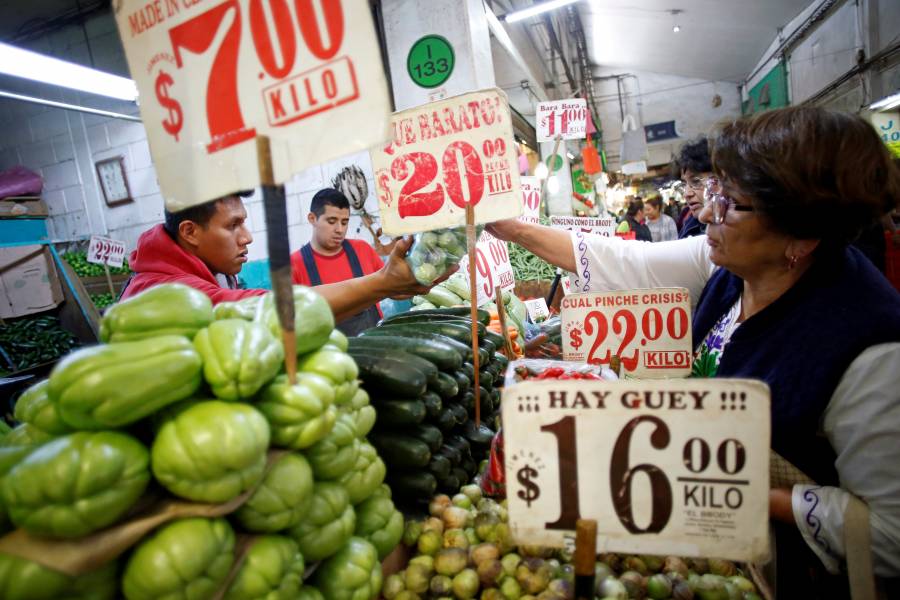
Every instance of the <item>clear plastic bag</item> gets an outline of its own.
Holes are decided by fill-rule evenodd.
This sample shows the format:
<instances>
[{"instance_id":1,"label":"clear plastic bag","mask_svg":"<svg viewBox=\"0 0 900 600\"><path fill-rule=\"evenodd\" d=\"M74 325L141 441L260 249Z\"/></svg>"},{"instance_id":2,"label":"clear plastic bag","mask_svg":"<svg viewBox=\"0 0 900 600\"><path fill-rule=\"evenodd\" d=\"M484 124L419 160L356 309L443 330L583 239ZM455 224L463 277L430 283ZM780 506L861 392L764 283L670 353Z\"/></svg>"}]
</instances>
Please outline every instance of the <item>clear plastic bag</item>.
<instances>
[{"instance_id":1,"label":"clear plastic bag","mask_svg":"<svg viewBox=\"0 0 900 600\"><path fill-rule=\"evenodd\" d=\"M423 285L430 285L448 269L457 264L467 252L466 233L466 227L442 229L416 234L411 249L405 258L417 281ZM480 236L483 226L476 226L476 237Z\"/></svg>"},{"instance_id":2,"label":"clear plastic bag","mask_svg":"<svg viewBox=\"0 0 900 600\"><path fill-rule=\"evenodd\" d=\"M504 387L507 388L523 381L528 380L561 379L616 380L619 379L612 370L605 366L588 364L579 362L525 358L510 362L507 368L504 379Z\"/></svg>"}]
</instances>

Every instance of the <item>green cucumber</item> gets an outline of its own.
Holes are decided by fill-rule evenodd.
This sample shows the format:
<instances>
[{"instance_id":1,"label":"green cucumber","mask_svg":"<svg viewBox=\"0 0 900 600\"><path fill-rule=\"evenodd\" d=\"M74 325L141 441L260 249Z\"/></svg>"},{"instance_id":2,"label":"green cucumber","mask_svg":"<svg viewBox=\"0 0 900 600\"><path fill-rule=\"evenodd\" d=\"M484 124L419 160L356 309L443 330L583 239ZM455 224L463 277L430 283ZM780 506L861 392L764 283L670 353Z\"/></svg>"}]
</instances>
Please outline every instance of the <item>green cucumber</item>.
<instances>
[{"instance_id":1,"label":"green cucumber","mask_svg":"<svg viewBox=\"0 0 900 600\"><path fill-rule=\"evenodd\" d=\"M395 326L382 326L373 328L366 330L359 335L364 338L387 337L402 337L412 339L420 339L438 341L451 347L460 355L461 361L472 360L472 351L471 344L467 345L447 336L418 330L411 324L399 324Z\"/></svg>"},{"instance_id":2,"label":"green cucumber","mask_svg":"<svg viewBox=\"0 0 900 600\"><path fill-rule=\"evenodd\" d=\"M509 359L504 355L498 352L492 357L492 362L497 363L500 367L502 372L505 372L506 368L507 368L509 363Z\"/></svg>"},{"instance_id":3,"label":"green cucumber","mask_svg":"<svg viewBox=\"0 0 900 600\"><path fill-rule=\"evenodd\" d=\"M403 429L403 434L408 435L425 443L431 452L437 451L443 445L443 437L440 430L436 427L425 423L408 427Z\"/></svg>"},{"instance_id":4,"label":"green cucumber","mask_svg":"<svg viewBox=\"0 0 900 600\"><path fill-rule=\"evenodd\" d=\"M448 406L443 409L437 418L431 422L435 425L444 433L450 432L456 425L456 417L454 412Z\"/></svg>"},{"instance_id":5,"label":"green cucumber","mask_svg":"<svg viewBox=\"0 0 900 600\"><path fill-rule=\"evenodd\" d=\"M369 432L368 441L377 449L378 453L390 469L399 468L414 468L426 466L432 458L429 446L417 438L392 432L380 432Z\"/></svg>"},{"instance_id":6,"label":"green cucumber","mask_svg":"<svg viewBox=\"0 0 900 600\"><path fill-rule=\"evenodd\" d=\"M475 372L474 367L471 362L466 362L462 364L460 369L470 381L470 382L474 381L474 374Z\"/></svg>"},{"instance_id":7,"label":"green cucumber","mask_svg":"<svg viewBox=\"0 0 900 600\"><path fill-rule=\"evenodd\" d=\"M413 313L418 317L434 316L439 318L448 316L459 317L470 317L471 310L468 305L463 307L453 307L423 310ZM490 323L490 315L487 310L477 309L477 317L479 321L486 326ZM398 319L402 320L405 315L410 313L399 313L383 320L384 324Z\"/></svg>"},{"instance_id":8,"label":"green cucumber","mask_svg":"<svg viewBox=\"0 0 900 600\"><path fill-rule=\"evenodd\" d=\"M505 340L504 336L489 329L485 333L485 340L491 341L498 350L505 347Z\"/></svg>"},{"instance_id":9,"label":"green cucumber","mask_svg":"<svg viewBox=\"0 0 900 600\"><path fill-rule=\"evenodd\" d=\"M442 400L438 394L434 392L428 391L420 399L424 405L426 413L426 417L430 420L438 417L442 410L443 406Z\"/></svg>"},{"instance_id":10,"label":"green cucumber","mask_svg":"<svg viewBox=\"0 0 900 600\"><path fill-rule=\"evenodd\" d=\"M468 419L468 413L466 409L462 406L458 404L453 404L448 407L448 410L454 415L455 421L457 425L464 424Z\"/></svg>"},{"instance_id":11,"label":"green cucumber","mask_svg":"<svg viewBox=\"0 0 900 600\"><path fill-rule=\"evenodd\" d=\"M427 389L427 379L425 374L419 369L407 362L393 358L382 357L371 355L355 355L354 359L359 369L359 376L368 392L375 394L381 393L400 397L415 398L423 394Z\"/></svg>"},{"instance_id":12,"label":"green cucumber","mask_svg":"<svg viewBox=\"0 0 900 600\"><path fill-rule=\"evenodd\" d=\"M388 483L394 498L401 499L417 500L421 502L429 500L434 494L437 488L437 480L430 472L399 472L391 470L388 479Z\"/></svg>"},{"instance_id":13,"label":"green cucumber","mask_svg":"<svg viewBox=\"0 0 900 600\"><path fill-rule=\"evenodd\" d=\"M458 478L449 473L446 477L441 478L437 480L438 490L448 495L454 495L459 492L462 485ZM450 473L452 473L451 469Z\"/></svg>"},{"instance_id":14,"label":"green cucumber","mask_svg":"<svg viewBox=\"0 0 900 600\"><path fill-rule=\"evenodd\" d=\"M483 424L476 427L474 421L468 420L462 426L460 430L462 434L470 443L473 449L477 448L484 449L489 448L493 439L495 432Z\"/></svg>"},{"instance_id":15,"label":"green cucumber","mask_svg":"<svg viewBox=\"0 0 900 600\"><path fill-rule=\"evenodd\" d=\"M374 352L370 349L359 349L349 350L349 355L355 359L362 357L364 358L376 354L379 358L394 359L406 363L414 367L423 373L426 378L426 383L436 383L439 372L438 368L430 361L413 354L401 350L391 349L381 349Z\"/></svg>"},{"instance_id":16,"label":"green cucumber","mask_svg":"<svg viewBox=\"0 0 900 600\"><path fill-rule=\"evenodd\" d=\"M451 399L459 393L458 385L455 378L443 372L439 372L436 382L429 384L428 389L440 395L442 399L447 400Z\"/></svg>"},{"instance_id":17,"label":"green cucumber","mask_svg":"<svg viewBox=\"0 0 900 600\"><path fill-rule=\"evenodd\" d=\"M458 389L458 394L464 394L469 391L472 385L472 382L463 371L459 370L449 374L455 379Z\"/></svg>"},{"instance_id":18,"label":"green cucumber","mask_svg":"<svg viewBox=\"0 0 900 600\"><path fill-rule=\"evenodd\" d=\"M426 469L438 479L448 477L454 465L447 457L439 454L434 454Z\"/></svg>"},{"instance_id":19,"label":"green cucumber","mask_svg":"<svg viewBox=\"0 0 900 600\"><path fill-rule=\"evenodd\" d=\"M422 422L427 414L426 406L424 402L419 400L393 400L379 401L373 400L372 402L376 411L378 424L390 427L396 427L410 425L414 425Z\"/></svg>"},{"instance_id":20,"label":"green cucumber","mask_svg":"<svg viewBox=\"0 0 900 600\"><path fill-rule=\"evenodd\" d=\"M408 337L392 336L374 336L349 338L349 349L367 351L385 348L404 351L430 361L438 368L444 370L458 369L462 363L462 359L456 348L435 339L416 339Z\"/></svg>"},{"instance_id":21,"label":"green cucumber","mask_svg":"<svg viewBox=\"0 0 900 600\"><path fill-rule=\"evenodd\" d=\"M479 340L479 347L488 351L489 355L489 360L497 350L497 346L490 340L486 338Z\"/></svg>"},{"instance_id":22,"label":"green cucumber","mask_svg":"<svg viewBox=\"0 0 900 600\"><path fill-rule=\"evenodd\" d=\"M467 484L470 478L468 472L463 469L459 467L454 467L451 471L451 476L455 477L458 482L460 487Z\"/></svg>"},{"instance_id":23,"label":"green cucumber","mask_svg":"<svg viewBox=\"0 0 900 600\"><path fill-rule=\"evenodd\" d=\"M405 332L413 331L417 332L437 334L446 336L470 347L472 342L471 329L455 322L415 322L392 324L387 324L374 328L392 332L387 335L405 335Z\"/></svg>"},{"instance_id":24,"label":"green cucumber","mask_svg":"<svg viewBox=\"0 0 900 600\"><path fill-rule=\"evenodd\" d=\"M462 298L447 289L440 286L435 286L424 296L426 300L439 307L450 307L461 304L465 301Z\"/></svg>"},{"instance_id":25,"label":"green cucumber","mask_svg":"<svg viewBox=\"0 0 900 600\"><path fill-rule=\"evenodd\" d=\"M493 389L493 385L494 379L493 375L487 370L482 370L479 375L479 382L483 387L489 391Z\"/></svg>"},{"instance_id":26,"label":"green cucumber","mask_svg":"<svg viewBox=\"0 0 900 600\"><path fill-rule=\"evenodd\" d=\"M436 453L436 455L443 456L447 458L451 463L452 466L455 466L461 462L462 458L461 452L457 449L446 444L444 444Z\"/></svg>"}]
</instances>

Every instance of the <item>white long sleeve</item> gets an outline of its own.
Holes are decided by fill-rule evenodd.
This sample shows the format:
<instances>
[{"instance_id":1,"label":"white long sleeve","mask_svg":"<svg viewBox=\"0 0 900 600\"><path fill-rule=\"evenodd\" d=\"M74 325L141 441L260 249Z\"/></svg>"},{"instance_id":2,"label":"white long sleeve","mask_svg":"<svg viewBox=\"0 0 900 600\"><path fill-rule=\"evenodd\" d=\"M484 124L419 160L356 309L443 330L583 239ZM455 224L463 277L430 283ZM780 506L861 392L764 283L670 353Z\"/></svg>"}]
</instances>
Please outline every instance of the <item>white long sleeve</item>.
<instances>
[{"instance_id":1,"label":"white long sleeve","mask_svg":"<svg viewBox=\"0 0 900 600\"><path fill-rule=\"evenodd\" d=\"M869 507L874 568L877 575L885 577L900 577L900 342L869 347L853 361L836 388L823 417L822 428L837 456L835 463L842 488L806 485L793 486L792 501L795 522L809 545L828 569L835 573L846 554L844 545L843 514L849 492L863 500Z\"/></svg>"},{"instance_id":2,"label":"white long sleeve","mask_svg":"<svg viewBox=\"0 0 900 600\"><path fill-rule=\"evenodd\" d=\"M704 235L666 242L651 243L588 235L573 231L571 235L577 270L572 281L573 292L602 291L664 287L684 287L689 289L692 307L695 305L705 285L717 267L709 260L709 246Z\"/></svg>"}]
</instances>

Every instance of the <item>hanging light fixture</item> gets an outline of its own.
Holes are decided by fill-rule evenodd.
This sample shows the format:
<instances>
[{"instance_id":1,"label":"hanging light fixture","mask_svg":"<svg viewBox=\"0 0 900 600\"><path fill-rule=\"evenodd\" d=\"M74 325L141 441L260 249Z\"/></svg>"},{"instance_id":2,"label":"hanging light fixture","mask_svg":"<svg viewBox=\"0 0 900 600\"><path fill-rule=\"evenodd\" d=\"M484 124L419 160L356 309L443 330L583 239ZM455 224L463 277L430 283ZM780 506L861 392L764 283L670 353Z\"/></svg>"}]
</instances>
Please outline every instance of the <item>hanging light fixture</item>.
<instances>
[{"instance_id":1,"label":"hanging light fixture","mask_svg":"<svg viewBox=\"0 0 900 600\"><path fill-rule=\"evenodd\" d=\"M547 190L550 194L554 194L558 193L560 188L560 184L558 176L552 175L547 181Z\"/></svg>"},{"instance_id":2,"label":"hanging light fixture","mask_svg":"<svg viewBox=\"0 0 900 600\"><path fill-rule=\"evenodd\" d=\"M579 0L551 0L545 2L533 5L527 8L509 13L504 16L503 20L508 23L512 23L572 4Z\"/></svg>"},{"instance_id":3,"label":"hanging light fixture","mask_svg":"<svg viewBox=\"0 0 900 600\"><path fill-rule=\"evenodd\" d=\"M544 179L549 175L549 170L545 162L542 161L536 166L534 175L540 179Z\"/></svg>"},{"instance_id":4,"label":"hanging light fixture","mask_svg":"<svg viewBox=\"0 0 900 600\"><path fill-rule=\"evenodd\" d=\"M678 34L681 30L680 26L678 23L678 15L684 12L682 9L672 9L670 12L673 18L673 23L672 32Z\"/></svg>"}]
</instances>

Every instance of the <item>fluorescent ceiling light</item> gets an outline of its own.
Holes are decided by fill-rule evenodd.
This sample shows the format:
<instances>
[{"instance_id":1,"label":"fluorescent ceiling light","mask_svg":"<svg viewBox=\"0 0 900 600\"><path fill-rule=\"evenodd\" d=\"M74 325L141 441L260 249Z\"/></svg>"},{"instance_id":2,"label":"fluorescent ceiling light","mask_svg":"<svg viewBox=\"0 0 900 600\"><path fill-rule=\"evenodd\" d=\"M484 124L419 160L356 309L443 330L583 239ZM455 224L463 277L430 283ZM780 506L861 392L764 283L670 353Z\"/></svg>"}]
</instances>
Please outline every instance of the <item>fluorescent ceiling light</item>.
<instances>
[{"instance_id":1,"label":"fluorescent ceiling light","mask_svg":"<svg viewBox=\"0 0 900 600\"><path fill-rule=\"evenodd\" d=\"M547 181L547 191L552 194L558 193L560 189L560 183L558 177L555 175L551 175Z\"/></svg>"},{"instance_id":2,"label":"fluorescent ceiling light","mask_svg":"<svg viewBox=\"0 0 900 600\"><path fill-rule=\"evenodd\" d=\"M534 5L528 8L510 13L504 16L503 20L508 23L512 23L556 9L576 2L579 0L551 0L549 1Z\"/></svg>"},{"instance_id":3,"label":"fluorescent ceiling light","mask_svg":"<svg viewBox=\"0 0 900 600\"><path fill-rule=\"evenodd\" d=\"M0 43L0 73L4 74L128 101L135 101L138 96L137 87L133 80L100 71L5 44Z\"/></svg>"},{"instance_id":4,"label":"fluorescent ceiling light","mask_svg":"<svg viewBox=\"0 0 900 600\"><path fill-rule=\"evenodd\" d=\"M877 110L889 110L900 105L900 92L897 92L878 101L870 105L869 109L874 111Z\"/></svg>"},{"instance_id":5,"label":"fluorescent ceiling light","mask_svg":"<svg viewBox=\"0 0 900 600\"><path fill-rule=\"evenodd\" d=\"M536 166L534 174L537 178L541 179L545 179L549 174L549 170L546 164L542 161Z\"/></svg>"},{"instance_id":6,"label":"fluorescent ceiling light","mask_svg":"<svg viewBox=\"0 0 900 600\"><path fill-rule=\"evenodd\" d=\"M568 157L570 161L575 159L575 157L571 152L567 152L567 157Z\"/></svg>"}]
</instances>

